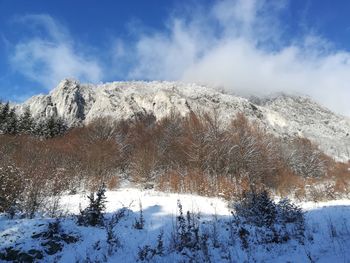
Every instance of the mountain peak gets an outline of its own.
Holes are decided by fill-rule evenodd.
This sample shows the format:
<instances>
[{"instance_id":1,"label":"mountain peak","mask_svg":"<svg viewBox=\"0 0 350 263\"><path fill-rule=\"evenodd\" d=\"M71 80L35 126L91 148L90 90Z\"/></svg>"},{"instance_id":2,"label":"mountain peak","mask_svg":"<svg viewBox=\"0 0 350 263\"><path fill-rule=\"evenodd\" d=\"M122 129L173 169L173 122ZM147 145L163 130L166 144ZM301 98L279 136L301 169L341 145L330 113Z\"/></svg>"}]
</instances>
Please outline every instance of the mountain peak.
<instances>
[{"instance_id":1,"label":"mountain peak","mask_svg":"<svg viewBox=\"0 0 350 263\"><path fill-rule=\"evenodd\" d=\"M62 80L61 80L57 86L57 88L61 87L74 85L78 85L80 84L79 80L77 80L73 78L66 78Z\"/></svg>"},{"instance_id":2,"label":"mountain peak","mask_svg":"<svg viewBox=\"0 0 350 263\"><path fill-rule=\"evenodd\" d=\"M70 92L74 92L78 90L80 86L80 82L79 81L74 79L70 79L66 78L59 82L59 83L50 93L51 96L55 96L56 94L60 94Z\"/></svg>"},{"instance_id":3,"label":"mountain peak","mask_svg":"<svg viewBox=\"0 0 350 263\"><path fill-rule=\"evenodd\" d=\"M97 118L108 116L116 120L131 118L139 113L151 113L159 120L175 111L183 116L192 111L198 113L216 111L220 121L224 125L228 125L233 118L240 112L250 119L260 124L268 131L277 136L290 137L300 136L305 137L318 144L328 154L340 160L350 160L350 124L349 120L332 112L306 97L283 94L265 99L257 98L249 100L239 97L223 93L217 90L200 85L177 82L156 81L148 82L141 81L105 83L100 85L82 84L73 79L63 79L49 95L36 96L28 100L24 105L28 105L34 116L41 118L56 115L64 118L68 125L72 126L87 123Z\"/></svg>"}]
</instances>

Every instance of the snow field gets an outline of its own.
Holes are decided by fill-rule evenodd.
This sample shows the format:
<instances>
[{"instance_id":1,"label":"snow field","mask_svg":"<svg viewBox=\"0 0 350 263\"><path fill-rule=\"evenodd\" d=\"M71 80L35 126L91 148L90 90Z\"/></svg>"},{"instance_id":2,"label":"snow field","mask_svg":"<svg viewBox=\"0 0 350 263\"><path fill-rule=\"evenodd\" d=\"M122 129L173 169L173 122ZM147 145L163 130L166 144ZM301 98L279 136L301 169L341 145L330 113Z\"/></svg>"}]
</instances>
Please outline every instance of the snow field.
<instances>
[{"instance_id":1,"label":"snow field","mask_svg":"<svg viewBox=\"0 0 350 263\"><path fill-rule=\"evenodd\" d=\"M171 240L176 218L178 214L177 201L180 199L184 212L189 211L200 216L200 228L203 233L207 232L211 238L215 227L220 248L213 248L212 241L208 241L210 262L350 262L350 200L341 200L318 203L307 202L299 204L305 211L306 226L304 244L291 240L283 244L249 244L249 249L243 249L238 235L233 238L228 226L232 219L231 211L228 207L227 202L219 198L209 198L186 194L163 193L151 190L144 191L132 188L124 188L119 190L107 192L106 219L111 218L114 213L122 208L127 207L126 214L113 229L120 243L112 254L108 256L105 228L77 226L73 217L68 214L78 214L80 205L83 209L87 204L87 200L83 194L64 196L61 201L61 208L66 211L68 215L61 219L61 228L65 232L79 236L79 242L65 245L62 251L54 255L45 255L43 262L83 262L87 260L94 262L137 262L139 249L147 245L155 247L159 233L164 232L163 240L166 251L163 256L155 256L150 262L188 262L190 258L180 253L174 253L166 250L171 246ZM44 230L49 222L55 221L46 217L38 217L34 219L15 219L11 220L0 216L0 251L9 246L18 248L22 250L39 249L41 240L31 238L33 234ZM139 203L141 201L145 225L144 229L140 230L133 228L133 224L139 217L140 208ZM203 258L197 256L198 262L203 262Z\"/></svg>"}]
</instances>

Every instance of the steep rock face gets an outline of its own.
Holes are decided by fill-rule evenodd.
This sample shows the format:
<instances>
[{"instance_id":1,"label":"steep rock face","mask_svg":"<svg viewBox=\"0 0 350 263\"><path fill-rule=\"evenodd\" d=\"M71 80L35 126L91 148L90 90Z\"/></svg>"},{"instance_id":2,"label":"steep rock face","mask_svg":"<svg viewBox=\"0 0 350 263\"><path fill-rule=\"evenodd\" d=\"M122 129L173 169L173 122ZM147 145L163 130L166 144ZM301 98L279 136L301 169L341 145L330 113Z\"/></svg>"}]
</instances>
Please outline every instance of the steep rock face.
<instances>
[{"instance_id":1,"label":"steep rock face","mask_svg":"<svg viewBox=\"0 0 350 263\"><path fill-rule=\"evenodd\" d=\"M43 95L35 96L31 98L22 105L29 108L35 118L45 118L51 116L59 116L65 119L69 125L75 125L85 120L87 114L94 103L95 93L93 88L88 85L80 85L77 81L65 79L59 83L59 85L48 95Z\"/></svg>"},{"instance_id":2,"label":"steep rock face","mask_svg":"<svg viewBox=\"0 0 350 263\"><path fill-rule=\"evenodd\" d=\"M98 85L82 84L74 80L65 79L48 95L41 95L33 97L18 107L29 106L34 117L43 118L53 115L63 117L70 126L89 122L98 117L109 116L117 120L129 118L140 112L146 113L153 113L156 118L160 119L172 112L176 112L184 116L191 111L197 112L216 112L223 125L227 125L238 112L242 112L250 119L256 121L262 125L270 132L278 136L288 137L297 136L304 136L315 142L328 154L340 160L345 161L350 159L350 119L335 114L309 99L304 97L281 95L264 99L250 100L222 93L214 89L194 84L189 84L177 82L140 82L115 82Z\"/></svg>"}]
</instances>

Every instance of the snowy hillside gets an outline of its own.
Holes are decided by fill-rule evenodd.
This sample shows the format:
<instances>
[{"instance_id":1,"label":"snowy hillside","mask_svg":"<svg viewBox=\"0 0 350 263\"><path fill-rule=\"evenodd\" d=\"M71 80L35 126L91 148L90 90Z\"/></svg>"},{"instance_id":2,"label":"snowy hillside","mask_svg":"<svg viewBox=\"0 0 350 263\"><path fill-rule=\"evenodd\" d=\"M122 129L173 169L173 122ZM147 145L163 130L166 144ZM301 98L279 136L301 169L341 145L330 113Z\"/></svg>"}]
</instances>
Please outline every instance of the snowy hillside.
<instances>
[{"instance_id":1,"label":"snowy hillside","mask_svg":"<svg viewBox=\"0 0 350 263\"><path fill-rule=\"evenodd\" d=\"M261 100L251 100L223 93L211 88L198 85L175 82L116 82L97 85L81 84L77 81L65 79L48 95L41 95L33 97L18 107L21 111L24 106L28 106L35 117L45 117L55 115L62 117L71 125L76 125L80 123L87 123L98 117L105 116L110 116L117 120L129 118L138 113L153 113L158 120L174 111L184 115L190 112L211 112L216 111L223 125L227 124L239 112L243 112L248 118L261 124L269 131L277 136L288 137L298 136L305 137L319 144L321 149L338 160L345 161L350 160L350 119L336 114L307 98L283 95Z\"/></svg>"},{"instance_id":2,"label":"snowy hillside","mask_svg":"<svg viewBox=\"0 0 350 263\"><path fill-rule=\"evenodd\" d=\"M38 217L34 219L20 219L10 220L0 217L0 251L4 252L4 248L8 248L7 253L14 253L18 250L28 252L20 255L30 261L28 255L32 255L39 262L154 262L349 262L350 244L350 226L347 220L350 215L350 204L349 200L320 203L305 203L301 204L305 210L305 233L301 240L292 240L280 243L254 243L253 230L244 225L248 232L244 232L241 227L237 227L226 202L216 198L208 198L191 195L168 194L149 190L144 191L128 188L106 192L107 200L106 219L115 221L112 229L113 239L109 238L105 227L78 226L73 216L61 217L58 229L51 228L51 232L46 232L50 223L54 225L55 220L48 217ZM203 242L198 249L189 249L179 250L173 247L173 235L178 221L179 211L177 204L178 200L182 203L184 215L189 210L195 217L194 222L198 222L200 238ZM61 208L70 213L79 214L79 205L83 208L87 206L86 198L82 195L64 196L61 202ZM144 226L140 229L135 228L135 222L140 219L140 201L142 205ZM159 235L163 246L159 247Z\"/></svg>"}]
</instances>

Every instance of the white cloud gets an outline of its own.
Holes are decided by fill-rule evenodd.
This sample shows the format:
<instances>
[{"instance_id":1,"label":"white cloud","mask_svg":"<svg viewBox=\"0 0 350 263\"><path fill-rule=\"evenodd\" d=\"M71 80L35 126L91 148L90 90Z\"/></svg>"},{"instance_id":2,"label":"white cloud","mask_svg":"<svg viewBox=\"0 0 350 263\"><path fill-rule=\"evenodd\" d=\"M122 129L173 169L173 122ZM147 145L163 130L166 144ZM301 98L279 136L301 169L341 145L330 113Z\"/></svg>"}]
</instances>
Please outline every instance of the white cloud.
<instances>
[{"instance_id":1,"label":"white cloud","mask_svg":"<svg viewBox=\"0 0 350 263\"><path fill-rule=\"evenodd\" d=\"M134 46L127 51L134 57L134 65L129 74L129 78L182 80L224 87L236 93L245 95L252 94L265 94L275 92L295 92L309 95L326 106L336 111L350 116L350 90L348 84L350 80L350 52L332 49L331 42L317 35L311 30L302 37L288 39L284 38L283 26L280 18L281 12L289 3L285 1L278 1L272 4L272 1L254 0L225 0L216 2L210 9L202 13L171 17L167 30L146 35L140 34Z\"/></svg>"},{"instance_id":2,"label":"white cloud","mask_svg":"<svg viewBox=\"0 0 350 263\"><path fill-rule=\"evenodd\" d=\"M175 20L172 26L170 35L169 36L159 33L154 34L150 36L142 36L136 44L134 52L135 56L134 59L139 62L129 73L129 78L161 79L176 79L183 74L184 69L189 68L194 63L196 58L202 49L203 44L198 43L196 40L195 32L190 31L180 20Z\"/></svg>"},{"instance_id":3,"label":"white cloud","mask_svg":"<svg viewBox=\"0 0 350 263\"><path fill-rule=\"evenodd\" d=\"M266 94L276 92L295 92L309 95L331 109L350 116L350 90L348 86L350 82L350 52L335 49L331 41L323 38L311 29L308 31L304 21L302 31L306 33L302 36L292 37L285 34L281 16L288 5L288 0L275 1L261 0L224 0L216 2L208 8L187 8L187 13L170 17L165 30L150 30L137 23L127 23L135 42L125 41L115 36L111 50L100 50L99 56L94 56L80 43L76 43L66 27L47 15L27 15L17 20L31 27L34 37L23 40L15 46L11 61L14 68L29 78L48 88L54 87L63 78L74 77L83 81L98 82L106 78L111 79L124 77L128 79L142 79L181 80L223 87L239 94L245 95Z\"/></svg>"},{"instance_id":4,"label":"white cloud","mask_svg":"<svg viewBox=\"0 0 350 263\"><path fill-rule=\"evenodd\" d=\"M90 56L80 50L78 51L75 44L68 31L63 25L61 25L51 17L47 15L27 15L17 19L16 21L30 26L36 36L22 41L16 44L12 55L10 61L14 69L18 71L27 77L41 84L45 88L50 89L57 85L60 80L67 77L72 77L86 81L97 82L101 80L103 76L101 67L96 58Z\"/></svg>"}]
</instances>

